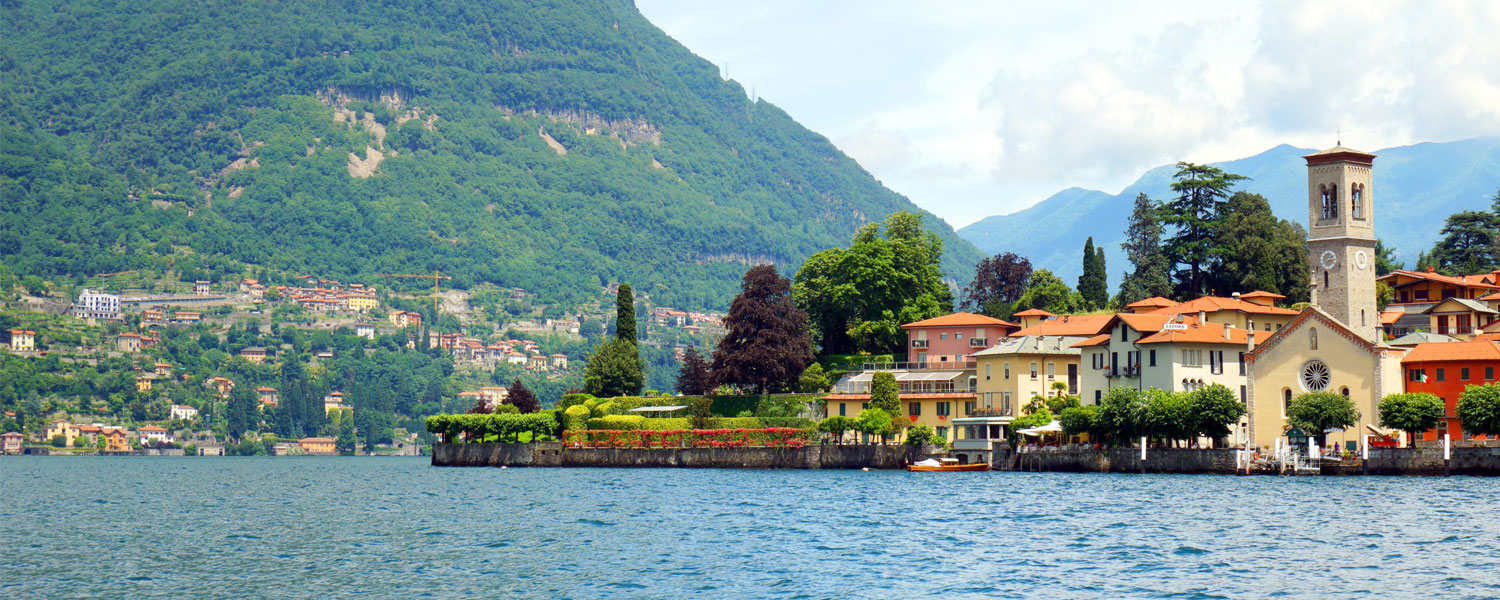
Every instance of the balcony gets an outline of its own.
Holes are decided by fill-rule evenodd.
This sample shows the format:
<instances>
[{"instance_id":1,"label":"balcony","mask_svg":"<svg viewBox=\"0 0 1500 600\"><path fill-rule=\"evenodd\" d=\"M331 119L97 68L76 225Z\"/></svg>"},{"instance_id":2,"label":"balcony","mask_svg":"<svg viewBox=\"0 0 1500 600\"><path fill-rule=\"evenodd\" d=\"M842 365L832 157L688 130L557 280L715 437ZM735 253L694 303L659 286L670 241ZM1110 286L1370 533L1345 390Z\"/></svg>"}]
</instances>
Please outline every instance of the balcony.
<instances>
[{"instance_id":1,"label":"balcony","mask_svg":"<svg viewBox=\"0 0 1500 600\"><path fill-rule=\"evenodd\" d=\"M969 341L969 346L976 348L988 348L988 342L987 338L971 338Z\"/></svg>"},{"instance_id":2,"label":"balcony","mask_svg":"<svg viewBox=\"0 0 1500 600\"><path fill-rule=\"evenodd\" d=\"M960 439L952 442L952 449L955 451L993 451L993 441L989 439Z\"/></svg>"},{"instance_id":3,"label":"balcony","mask_svg":"<svg viewBox=\"0 0 1500 600\"><path fill-rule=\"evenodd\" d=\"M914 339L910 341L911 348L928 348L929 346L928 340L922 339Z\"/></svg>"},{"instance_id":4,"label":"balcony","mask_svg":"<svg viewBox=\"0 0 1500 600\"><path fill-rule=\"evenodd\" d=\"M1014 416L1012 410L1001 408L986 407L984 408L977 408L969 413L966 417L1009 417Z\"/></svg>"}]
</instances>

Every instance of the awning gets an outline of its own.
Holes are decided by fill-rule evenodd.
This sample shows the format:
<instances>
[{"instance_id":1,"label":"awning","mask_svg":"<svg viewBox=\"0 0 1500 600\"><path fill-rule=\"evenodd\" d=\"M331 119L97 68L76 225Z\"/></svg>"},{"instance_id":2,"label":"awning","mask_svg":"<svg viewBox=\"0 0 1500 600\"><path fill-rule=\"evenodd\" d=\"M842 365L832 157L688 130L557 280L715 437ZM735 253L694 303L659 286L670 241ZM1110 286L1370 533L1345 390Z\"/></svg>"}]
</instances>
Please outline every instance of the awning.
<instances>
[{"instance_id":1,"label":"awning","mask_svg":"<svg viewBox=\"0 0 1500 600\"><path fill-rule=\"evenodd\" d=\"M1055 420L1045 425L1026 429L1018 430L1017 433L1030 436L1039 436L1045 433L1061 433L1063 430L1059 421Z\"/></svg>"}]
</instances>

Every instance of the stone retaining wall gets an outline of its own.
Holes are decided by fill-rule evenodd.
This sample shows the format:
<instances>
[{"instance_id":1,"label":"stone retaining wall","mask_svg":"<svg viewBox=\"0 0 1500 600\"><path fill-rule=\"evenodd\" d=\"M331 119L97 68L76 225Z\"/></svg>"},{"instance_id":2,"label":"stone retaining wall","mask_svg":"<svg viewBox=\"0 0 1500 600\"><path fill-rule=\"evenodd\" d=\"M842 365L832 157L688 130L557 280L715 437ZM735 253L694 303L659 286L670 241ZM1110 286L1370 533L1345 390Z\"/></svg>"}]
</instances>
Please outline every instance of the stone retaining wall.
<instances>
[{"instance_id":1,"label":"stone retaining wall","mask_svg":"<svg viewBox=\"0 0 1500 600\"><path fill-rule=\"evenodd\" d=\"M1146 462L1142 464L1139 448L1109 448L1101 450L1023 452L1004 457L1010 464L996 464L998 468L1025 471L1131 473L1171 473L1236 474L1236 449L1148 449Z\"/></svg>"},{"instance_id":2,"label":"stone retaining wall","mask_svg":"<svg viewBox=\"0 0 1500 600\"><path fill-rule=\"evenodd\" d=\"M1369 454L1368 475L1443 475L1445 471L1442 447L1422 447L1418 448L1372 448ZM1448 465L1451 475L1500 476L1500 448L1474 447L1456 447L1451 449L1451 459Z\"/></svg>"},{"instance_id":3,"label":"stone retaining wall","mask_svg":"<svg viewBox=\"0 0 1500 600\"><path fill-rule=\"evenodd\" d=\"M907 446L856 445L830 446L809 446L801 448L764 448L760 447L719 449L705 448L670 449L587 448L566 448L556 442L529 444L482 443L434 443L431 464L435 466L489 466L592 467L806 469L898 469L923 457L918 449Z\"/></svg>"}]
</instances>

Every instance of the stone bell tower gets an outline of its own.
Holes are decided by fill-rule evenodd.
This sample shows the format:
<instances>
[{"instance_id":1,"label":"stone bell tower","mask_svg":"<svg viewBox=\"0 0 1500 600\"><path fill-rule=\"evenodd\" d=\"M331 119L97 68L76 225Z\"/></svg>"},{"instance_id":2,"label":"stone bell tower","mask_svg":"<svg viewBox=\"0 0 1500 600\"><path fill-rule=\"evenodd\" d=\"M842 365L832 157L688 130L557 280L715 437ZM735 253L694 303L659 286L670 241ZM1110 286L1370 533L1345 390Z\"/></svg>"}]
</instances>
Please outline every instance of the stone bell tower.
<instances>
[{"instance_id":1,"label":"stone bell tower","mask_svg":"<svg viewBox=\"0 0 1500 600\"><path fill-rule=\"evenodd\" d=\"M1366 340L1379 343L1378 332L1379 318L1376 301L1372 168L1375 155L1339 146L1305 156L1308 168L1309 219L1308 223L1312 302Z\"/></svg>"}]
</instances>

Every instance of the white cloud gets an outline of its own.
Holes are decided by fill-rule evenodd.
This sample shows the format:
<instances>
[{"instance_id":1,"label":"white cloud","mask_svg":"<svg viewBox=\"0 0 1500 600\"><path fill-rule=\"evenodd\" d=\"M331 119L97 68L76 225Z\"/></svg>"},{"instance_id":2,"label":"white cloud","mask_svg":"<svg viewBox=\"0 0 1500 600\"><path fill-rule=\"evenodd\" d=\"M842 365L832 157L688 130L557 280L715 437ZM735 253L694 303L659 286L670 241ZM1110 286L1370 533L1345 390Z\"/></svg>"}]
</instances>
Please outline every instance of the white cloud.
<instances>
[{"instance_id":1,"label":"white cloud","mask_svg":"<svg viewBox=\"0 0 1500 600\"><path fill-rule=\"evenodd\" d=\"M730 65L731 75L808 126L830 137L883 182L956 225L1026 207L1070 185L1117 191L1151 166L1182 160L1203 162L1244 157L1280 143L1317 147L1330 145L1338 128L1346 144L1371 150L1425 140L1440 141L1500 133L1500 2L1470 1L1392 3L1351 0L1211 4L1202 2L1146 3L1049 2L1023 5L986 2L909 3L896 1L810 3L781 0L742 4L668 0L638 0L645 15L704 57Z\"/></svg>"}]
</instances>

